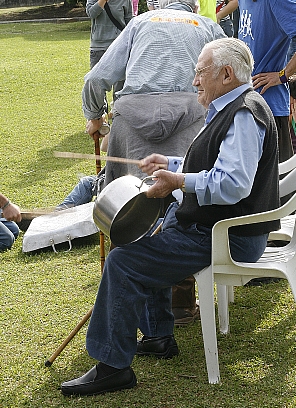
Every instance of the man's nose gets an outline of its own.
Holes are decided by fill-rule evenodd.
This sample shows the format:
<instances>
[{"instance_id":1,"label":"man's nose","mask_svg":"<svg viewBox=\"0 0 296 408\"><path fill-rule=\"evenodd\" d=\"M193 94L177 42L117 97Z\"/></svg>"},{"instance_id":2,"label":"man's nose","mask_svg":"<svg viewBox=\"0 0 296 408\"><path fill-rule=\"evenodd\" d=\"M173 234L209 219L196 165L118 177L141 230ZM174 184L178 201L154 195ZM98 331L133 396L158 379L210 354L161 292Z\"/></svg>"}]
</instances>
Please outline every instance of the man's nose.
<instances>
[{"instance_id":1,"label":"man's nose","mask_svg":"<svg viewBox=\"0 0 296 408\"><path fill-rule=\"evenodd\" d=\"M200 83L200 77L197 75L195 75L195 76L192 83L193 86L198 86Z\"/></svg>"}]
</instances>

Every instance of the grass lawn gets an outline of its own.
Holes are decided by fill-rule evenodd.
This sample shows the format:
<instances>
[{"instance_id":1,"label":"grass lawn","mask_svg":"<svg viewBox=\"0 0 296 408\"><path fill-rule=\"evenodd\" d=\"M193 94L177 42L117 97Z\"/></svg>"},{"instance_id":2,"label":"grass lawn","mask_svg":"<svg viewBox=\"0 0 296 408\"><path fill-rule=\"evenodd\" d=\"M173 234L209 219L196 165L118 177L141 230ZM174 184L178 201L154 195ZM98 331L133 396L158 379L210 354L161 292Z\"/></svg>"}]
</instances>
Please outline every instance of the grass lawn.
<instances>
[{"instance_id":1,"label":"grass lawn","mask_svg":"<svg viewBox=\"0 0 296 408\"><path fill-rule=\"evenodd\" d=\"M285 281L260 287L236 288L235 302L231 307L231 335L218 335L218 343L221 374L221 385L208 385L200 323L199 321L188 327L176 329L175 334L180 350L180 356L169 361L160 361L153 358L135 358L132 364L139 381L136 389L93 397L67 398L61 395L59 388L61 382L75 377L87 371L95 362L88 356L84 346L86 327L82 329L49 368L43 364L93 304L101 274L98 241L87 242L82 246L76 246L69 252L60 251L55 255L51 250L32 255L22 253L22 234L11 250L0 254L0 291L1 295L0 324L0 408L76 407L127 408L133 407L156 408L237 408L244 407L285 408L296 407L295 384L296 377L295 330L296 318L294 301L288 285ZM61 24L0 24L0 65L1 73L0 104L0 142L1 191L24 209L53 206L60 202L76 183L80 174L94 174L96 165L91 161L53 158L53 150L94 153L93 140L84 132L85 124L81 108L81 92L84 76L89 68L89 22Z\"/></svg>"}]
</instances>

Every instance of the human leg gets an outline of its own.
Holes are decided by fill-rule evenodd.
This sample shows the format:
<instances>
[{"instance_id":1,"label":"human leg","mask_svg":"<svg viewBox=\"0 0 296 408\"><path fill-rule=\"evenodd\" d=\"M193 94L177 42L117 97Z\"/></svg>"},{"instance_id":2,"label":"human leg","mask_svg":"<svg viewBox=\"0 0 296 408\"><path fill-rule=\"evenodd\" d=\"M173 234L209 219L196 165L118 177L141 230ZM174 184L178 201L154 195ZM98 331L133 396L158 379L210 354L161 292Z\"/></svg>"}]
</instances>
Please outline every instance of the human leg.
<instances>
[{"instance_id":1,"label":"human leg","mask_svg":"<svg viewBox=\"0 0 296 408\"><path fill-rule=\"evenodd\" d=\"M122 368L130 365L136 350L136 337L141 315L146 302L153 295L163 288L168 288L185 278L189 274L201 269L210 264L211 234L209 229L196 230L195 226L191 227L191 232L185 231L179 226L180 230L169 226L170 222L167 219L164 223L164 231L151 237L146 237L134 243L113 249L107 257L103 275L87 334L87 348L91 356L107 364L117 368ZM164 336L173 334L173 320L167 310L169 302L165 306L158 304L158 309L151 312L154 326L150 329L153 336Z\"/></svg>"},{"instance_id":2,"label":"human leg","mask_svg":"<svg viewBox=\"0 0 296 408\"><path fill-rule=\"evenodd\" d=\"M166 331L169 332L173 330L174 322L174 315L172 312L172 290L169 286L169 288L162 289L151 295L147 300L140 319L139 328L143 334L143 336L137 343L137 355L145 356L152 355L158 358L163 358L168 359L179 354L179 350L173 334L158 336L158 323L161 319L166 321L167 327ZM161 312L160 317L158 314L160 310Z\"/></svg>"},{"instance_id":3,"label":"human leg","mask_svg":"<svg viewBox=\"0 0 296 408\"><path fill-rule=\"evenodd\" d=\"M147 300L140 318L139 328L144 336L151 337L155 337L160 336L159 331L158 322L161 320L166 321L168 326L171 326L169 330L171 333L173 328L174 322L174 316L172 312L172 294L171 287L161 289L150 295ZM158 316L159 311L161 311L161 315ZM165 328L164 333L169 329Z\"/></svg>"},{"instance_id":4,"label":"human leg","mask_svg":"<svg viewBox=\"0 0 296 408\"><path fill-rule=\"evenodd\" d=\"M239 8L235 9L232 14L232 18L234 33L234 37L237 38L238 38L238 32L240 16Z\"/></svg>"},{"instance_id":5,"label":"human leg","mask_svg":"<svg viewBox=\"0 0 296 408\"><path fill-rule=\"evenodd\" d=\"M81 178L77 184L64 200L64 201L56 207L60 209L73 207L87 203L91 201L95 193L94 190L96 186L96 176L86 176Z\"/></svg>"},{"instance_id":6,"label":"human leg","mask_svg":"<svg viewBox=\"0 0 296 408\"><path fill-rule=\"evenodd\" d=\"M130 366L137 347L137 331L144 306L150 296L161 289L169 287L209 265L211 261L211 229L205 227L193 225L185 230L179 225L175 217L175 211L177 204L173 203L167 213L163 223L163 231L150 237L145 237L134 243L121 247L114 248L107 257L102 278L88 330L86 343L89 354L111 370L115 370L113 375L118 379L117 389L130 387L131 382L121 379L126 371L132 376ZM230 247L233 258L237 261L256 262L263 252L266 245L268 234L256 237L244 237L230 236ZM95 369L90 370L87 375L75 380L62 384L62 392L68 395L77 394L91 395L102 392L102 383L98 376L98 364ZM172 322L162 318L161 304L156 314L158 319L154 332L159 336L172 335ZM102 379L107 383L103 391L114 391L114 383L111 379L108 386L108 375Z\"/></svg>"},{"instance_id":7,"label":"human leg","mask_svg":"<svg viewBox=\"0 0 296 408\"><path fill-rule=\"evenodd\" d=\"M143 273L130 274L137 263L140 269L140 262L134 262L134 254L141 256L143 250L150 252L150 245L146 246L148 238L143 238L145 245L130 244L139 248L129 251L127 247L117 248L109 254L96 301L87 336L88 353L109 362L101 362L94 367L85 375L77 379L62 384L62 392L66 395L94 395L102 392L106 392L133 387L136 383L136 377L129 365L133 357L133 352L135 348L137 320L140 316L140 310L147 298L142 286L142 280L139 284L139 276L144 277L143 283L148 285L151 277ZM236 260L243 260L256 261L265 247L267 239L267 233L266 236L245 239L240 237L233 239L233 255ZM178 275L180 280L180 273L171 278L167 275L172 269L172 264L168 265L165 261L161 266L165 272L163 276L158 278L158 284L162 285L166 282L171 283ZM211 235L202 238L196 248L196 254L206 244ZM167 335L157 339L159 348L163 346L163 342L170 341L173 336ZM189 271L200 268L199 262L202 258L196 257L196 264L187 265ZM117 268L126 265L127 279L121 279L122 270L117 273ZM145 257L143 264L145 271L151 270L148 266L151 255L147 258ZM151 344L141 343L144 348L144 355L149 354ZM174 260L179 268L180 264L179 255ZM163 240L154 243L156 250L163 241ZM127 264L129 259L133 260L131 268ZM202 257L206 262L207 250ZM157 275L151 278L155 282ZM128 344L131 349L125 349ZM184 242L180 241L183 249ZM171 345L176 348L176 343ZM118 365L126 367L119 368ZM191 252L194 258L194 251ZM113 292L112 298L108 301ZM114 277L112 272L116 272ZM105 291L107 287L107 297ZM166 348L168 343L164 343ZM134 297L135 293L139 296Z\"/></svg>"},{"instance_id":8,"label":"human leg","mask_svg":"<svg viewBox=\"0 0 296 408\"><path fill-rule=\"evenodd\" d=\"M279 157L279 163L286 161L294 155L293 146L291 136L289 128L289 120L288 116L275 116L274 118L276 123L278 134ZM291 197L293 195L290 194L280 199L281 205L285 204ZM284 176L280 176L281 179Z\"/></svg>"},{"instance_id":9,"label":"human leg","mask_svg":"<svg viewBox=\"0 0 296 408\"><path fill-rule=\"evenodd\" d=\"M220 21L220 25L224 32L228 37L232 37L234 36L234 32L233 23L231 19L230 18L225 20L224 19Z\"/></svg>"},{"instance_id":10,"label":"human leg","mask_svg":"<svg viewBox=\"0 0 296 408\"><path fill-rule=\"evenodd\" d=\"M199 316L199 307L197 303L195 292L195 278L191 275L185 279L181 282L173 286L172 291L172 310L174 315L175 321L175 326L184 326L195 321Z\"/></svg>"},{"instance_id":11,"label":"human leg","mask_svg":"<svg viewBox=\"0 0 296 408\"><path fill-rule=\"evenodd\" d=\"M2 251L11 248L16 238L18 237L19 233L19 229L16 223L11 221L7 221L6 219L2 218L0 218L0 250Z\"/></svg>"},{"instance_id":12,"label":"human leg","mask_svg":"<svg viewBox=\"0 0 296 408\"><path fill-rule=\"evenodd\" d=\"M285 161L292 157L294 153L293 154L293 149L291 137L289 129L289 120L288 116L274 116L277 128L278 133L279 155L279 161L280 163Z\"/></svg>"},{"instance_id":13,"label":"human leg","mask_svg":"<svg viewBox=\"0 0 296 408\"><path fill-rule=\"evenodd\" d=\"M92 69L99 61L101 59L105 52L105 50L97 50L99 51L94 50L90 50L90 69Z\"/></svg>"},{"instance_id":14,"label":"human leg","mask_svg":"<svg viewBox=\"0 0 296 408\"><path fill-rule=\"evenodd\" d=\"M127 367L131 362L136 349L136 335L143 309L147 300L160 289L167 288L209 265L211 260L211 232L210 228L192 226L185 230L178 224L174 215L175 204L174 203L166 216L163 225L163 231L150 237L145 237L134 243L122 247L118 247L111 251L106 260L105 266L87 336L87 348L91 356L107 364L117 368ZM257 237L241 237L231 236L231 248L234 259L241 261L255 262L261 255L266 245L267 235ZM159 302L158 309L154 314L157 318L153 331L155 336L171 335L173 331L172 322L167 313Z\"/></svg>"}]
</instances>

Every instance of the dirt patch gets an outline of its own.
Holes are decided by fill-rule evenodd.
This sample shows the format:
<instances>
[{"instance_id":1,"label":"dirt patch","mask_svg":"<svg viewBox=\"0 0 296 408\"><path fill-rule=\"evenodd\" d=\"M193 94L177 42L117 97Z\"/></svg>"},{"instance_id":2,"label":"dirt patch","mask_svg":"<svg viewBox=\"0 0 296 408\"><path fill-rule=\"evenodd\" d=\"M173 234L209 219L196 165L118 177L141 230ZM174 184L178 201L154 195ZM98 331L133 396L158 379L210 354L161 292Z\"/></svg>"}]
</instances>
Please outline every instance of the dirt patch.
<instances>
[{"instance_id":1,"label":"dirt patch","mask_svg":"<svg viewBox=\"0 0 296 408\"><path fill-rule=\"evenodd\" d=\"M58 5L54 5L35 7L27 9L23 11L15 10L10 8L7 12L0 13L0 21L28 20L39 19L69 18L87 17L84 7L77 7L70 9L66 7L62 4Z\"/></svg>"}]
</instances>

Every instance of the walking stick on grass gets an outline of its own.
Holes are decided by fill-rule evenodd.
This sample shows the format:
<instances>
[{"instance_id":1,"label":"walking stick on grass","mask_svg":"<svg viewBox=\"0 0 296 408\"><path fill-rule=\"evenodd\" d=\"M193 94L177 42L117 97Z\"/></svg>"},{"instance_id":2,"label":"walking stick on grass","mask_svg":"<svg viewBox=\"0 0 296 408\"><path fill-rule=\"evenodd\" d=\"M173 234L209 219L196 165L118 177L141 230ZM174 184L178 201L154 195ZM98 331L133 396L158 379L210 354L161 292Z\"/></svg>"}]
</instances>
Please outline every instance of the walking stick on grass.
<instances>
[{"instance_id":1,"label":"walking stick on grass","mask_svg":"<svg viewBox=\"0 0 296 408\"><path fill-rule=\"evenodd\" d=\"M83 317L73 330L70 333L62 343L56 350L48 359L45 363L45 366L49 367L59 355L78 332L89 319L92 313L93 306ZM103 270L105 259L104 235L100 230L100 253L101 269L101 273ZM102 137L98 132L94 135L95 149L95 155L100 156L100 137ZM98 174L101 170L101 160L96 158L96 171Z\"/></svg>"}]
</instances>

